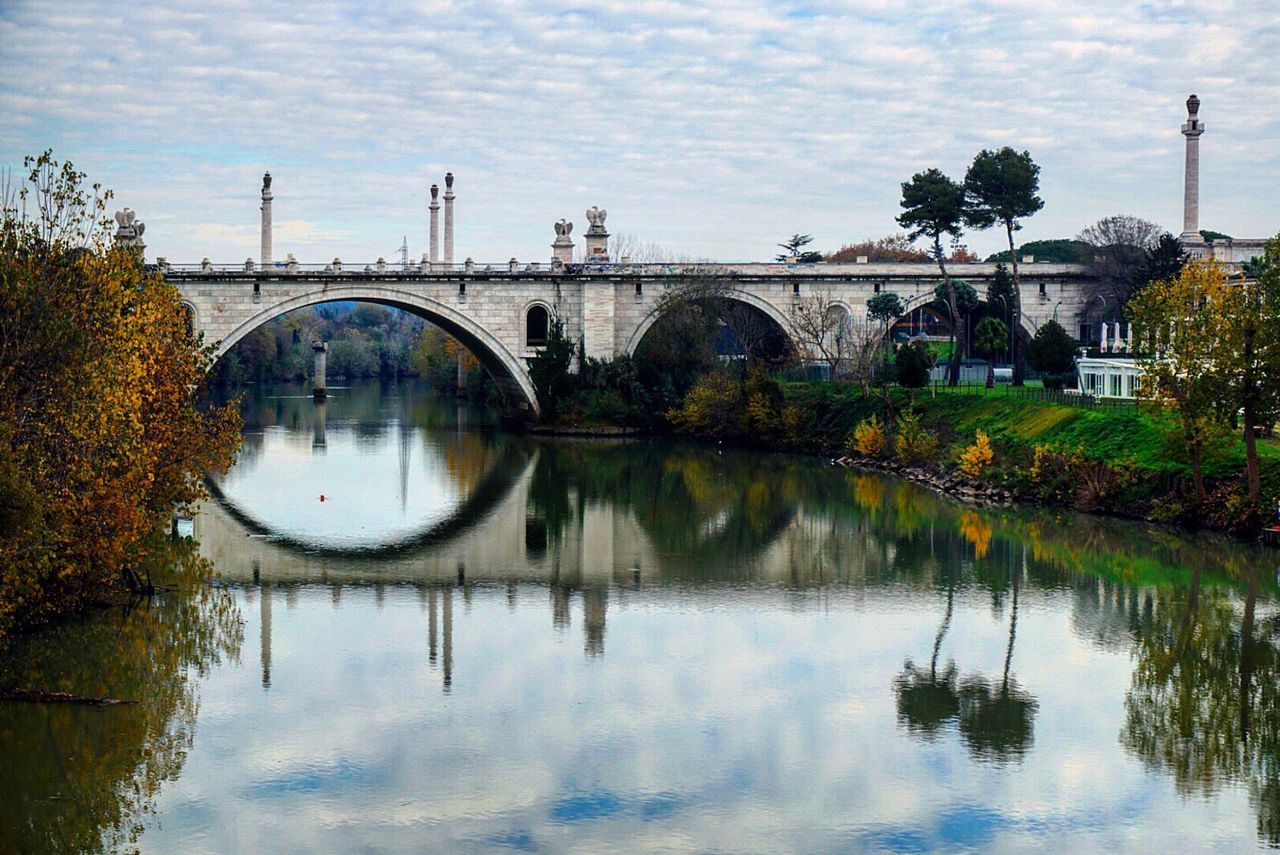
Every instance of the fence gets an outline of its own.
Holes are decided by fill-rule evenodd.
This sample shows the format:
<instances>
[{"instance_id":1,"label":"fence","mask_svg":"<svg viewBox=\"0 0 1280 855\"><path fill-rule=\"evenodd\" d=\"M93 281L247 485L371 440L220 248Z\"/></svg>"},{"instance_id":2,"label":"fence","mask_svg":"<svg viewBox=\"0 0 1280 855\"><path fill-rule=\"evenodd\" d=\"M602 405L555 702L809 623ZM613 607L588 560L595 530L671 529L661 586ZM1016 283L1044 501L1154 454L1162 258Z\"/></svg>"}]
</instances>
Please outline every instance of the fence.
<instances>
[{"instance_id":1,"label":"fence","mask_svg":"<svg viewBox=\"0 0 1280 855\"><path fill-rule=\"evenodd\" d=\"M1015 386L1004 384L987 388L984 377L981 382L965 379L957 386L949 386L942 380L933 380L929 387L933 395L956 394L995 397L1006 397L1113 412L1136 411L1139 402L1134 399L1112 398L1100 398L1074 390L1051 389L1040 386Z\"/></svg>"}]
</instances>

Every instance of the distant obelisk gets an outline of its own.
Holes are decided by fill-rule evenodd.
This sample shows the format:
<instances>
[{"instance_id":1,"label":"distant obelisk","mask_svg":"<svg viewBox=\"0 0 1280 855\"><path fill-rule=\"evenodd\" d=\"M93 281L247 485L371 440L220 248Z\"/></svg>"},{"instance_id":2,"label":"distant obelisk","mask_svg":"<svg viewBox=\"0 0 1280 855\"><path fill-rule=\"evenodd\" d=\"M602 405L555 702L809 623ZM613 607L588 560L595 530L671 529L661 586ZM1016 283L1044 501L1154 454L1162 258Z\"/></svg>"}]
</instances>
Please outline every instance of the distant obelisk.
<instances>
[{"instance_id":1,"label":"distant obelisk","mask_svg":"<svg viewBox=\"0 0 1280 855\"><path fill-rule=\"evenodd\" d=\"M430 216L429 247L429 260L432 265L439 261L439 203L438 198L439 190L438 185L432 184L430 189L431 201L429 206Z\"/></svg>"},{"instance_id":2,"label":"distant obelisk","mask_svg":"<svg viewBox=\"0 0 1280 855\"><path fill-rule=\"evenodd\" d=\"M444 256L443 260L446 265L452 265L454 253L454 209L453 176L450 171L445 177L446 190L444 197Z\"/></svg>"},{"instance_id":3,"label":"distant obelisk","mask_svg":"<svg viewBox=\"0 0 1280 855\"><path fill-rule=\"evenodd\" d=\"M1201 102L1195 94L1191 94L1186 103L1188 114L1187 122L1181 126L1181 132L1186 139L1185 151L1184 200L1184 228L1179 240L1188 249L1203 246L1204 240L1199 231L1198 218L1199 162L1199 139L1205 129L1204 123L1198 119L1198 112Z\"/></svg>"},{"instance_id":4,"label":"distant obelisk","mask_svg":"<svg viewBox=\"0 0 1280 855\"><path fill-rule=\"evenodd\" d=\"M270 173L266 172L263 177L263 183L261 193L261 232L260 265L265 269L271 266L273 253L272 240L272 205L273 195L271 189L272 178Z\"/></svg>"}]
</instances>

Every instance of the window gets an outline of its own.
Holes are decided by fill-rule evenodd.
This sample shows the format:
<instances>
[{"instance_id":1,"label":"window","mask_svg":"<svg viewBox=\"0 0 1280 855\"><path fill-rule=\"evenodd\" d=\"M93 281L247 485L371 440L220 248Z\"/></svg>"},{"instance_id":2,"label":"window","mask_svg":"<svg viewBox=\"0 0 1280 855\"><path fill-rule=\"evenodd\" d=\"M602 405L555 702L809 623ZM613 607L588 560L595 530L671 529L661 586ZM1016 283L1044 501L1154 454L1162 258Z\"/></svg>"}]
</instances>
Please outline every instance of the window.
<instances>
[{"instance_id":1,"label":"window","mask_svg":"<svg viewBox=\"0 0 1280 855\"><path fill-rule=\"evenodd\" d=\"M882 284L877 281L874 285L874 294L880 294L881 292Z\"/></svg>"},{"instance_id":2,"label":"window","mask_svg":"<svg viewBox=\"0 0 1280 855\"><path fill-rule=\"evenodd\" d=\"M541 305L534 305L529 308L526 315L526 346L531 347L538 347L547 345L549 333L549 314L547 308Z\"/></svg>"},{"instance_id":3,"label":"window","mask_svg":"<svg viewBox=\"0 0 1280 855\"><path fill-rule=\"evenodd\" d=\"M635 284L635 297L641 297L643 293L643 284L638 280Z\"/></svg>"},{"instance_id":4,"label":"window","mask_svg":"<svg viewBox=\"0 0 1280 855\"><path fill-rule=\"evenodd\" d=\"M1110 396L1115 397L1121 397L1121 385L1122 375L1117 373L1110 375Z\"/></svg>"},{"instance_id":5,"label":"window","mask_svg":"<svg viewBox=\"0 0 1280 855\"><path fill-rule=\"evenodd\" d=\"M1046 283L1040 281L1039 286L1039 296L1046 296Z\"/></svg>"},{"instance_id":6,"label":"window","mask_svg":"<svg viewBox=\"0 0 1280 855\"><path fill-rule=\"evenodd\" d=\"M792 283L793 289L793 295L799 296L800 292L800 284L798 281Z\"/></svg>"}]
</instances>

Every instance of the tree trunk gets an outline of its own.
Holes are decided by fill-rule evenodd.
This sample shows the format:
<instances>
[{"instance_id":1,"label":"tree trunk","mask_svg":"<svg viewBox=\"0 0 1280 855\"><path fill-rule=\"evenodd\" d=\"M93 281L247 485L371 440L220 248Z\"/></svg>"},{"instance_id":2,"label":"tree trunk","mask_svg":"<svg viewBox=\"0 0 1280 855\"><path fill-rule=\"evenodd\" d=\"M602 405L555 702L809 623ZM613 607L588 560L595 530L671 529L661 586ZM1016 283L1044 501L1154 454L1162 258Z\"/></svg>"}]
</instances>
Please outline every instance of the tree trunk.
<instances>
[{"instance_id":1,"label":"tree trunk","mask_svg":"<svg viewBox=\"0 0 1280 855\"><path fill-rule=\"evenodd\" d=\"M1018 261L1014 245L1012 220L1005 222L1009 247L1013 286L1013 305L1011 309L1011 356L1013 364L1013 373L1012 382L1015 387L1024 385L1026 369L1025 352L1019 340L1022 314L1020 280Z\"/></svg>"},{"instance_id":2,"label":"tree trunk","mask_svg":"<svg viewBox=\"0 0 1280 855\"><path fill-rule=\"evenodd\" d=\"M985 386L988 388L994 388L995 383L994 366L994 360L993 358L988 361L988 368Z\"/></svg>"},{"instance_id":3,"label":"tree trunk","mask_svg":"<svg viewBox=\"0 0 1280 855\"><path fill-rule=\"evenodd\" d=\"M1193 484L1195 489L1198 503L1202 505L1206 502L1208 498L1201 467L1201 450L1200 445L1191 434L1187 433L1183 436L1187 443L1190 457Z\"/></svg>"},{"instance_id":4,"label":"tree trunk","mask_svg":"<svg viewBox=\"0 0 1280 855\"><path fill-rule=\"evenodd\" d=\"M960 322L956 293L949 272L947 271L941 245L940 236L935 236L935 253L944 281L945 290L947 295L948 307L951 318L953 345L949 361L948 376L948 386L958 386L960 377L960 355L964 348L965 339L963 326Z\"/></svg>"}]
</instances>

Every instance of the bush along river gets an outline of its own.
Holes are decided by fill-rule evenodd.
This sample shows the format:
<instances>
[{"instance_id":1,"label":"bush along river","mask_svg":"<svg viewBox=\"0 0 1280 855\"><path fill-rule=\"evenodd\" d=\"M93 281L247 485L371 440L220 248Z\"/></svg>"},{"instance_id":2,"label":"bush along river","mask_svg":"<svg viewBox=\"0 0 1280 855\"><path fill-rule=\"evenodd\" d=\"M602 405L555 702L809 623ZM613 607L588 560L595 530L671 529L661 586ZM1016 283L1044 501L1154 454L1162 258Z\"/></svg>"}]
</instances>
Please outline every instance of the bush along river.
<instances>
[{"instance_id":1,"label":"bush along river","mask_svg":"<svg viewBox=\"0 0 1280 855\"><path fill-rule=\"evenodd\" d=\"M244 400L245 448L195 520L196 549L215 569L211 585L171 592L22 639L0 658L0 683L137 702L114 706L0 703L0 850L25 852L139 849L144 852L523 851L1251 851L1280 845L1280 625L1274 555L1242 542L1063 512L967 506L900 479L799 458L655 440L544 438L503 433L492 418L414 384L339 387L320 405L301 387L258 388Z\"/></svg>"}]
</instances>

